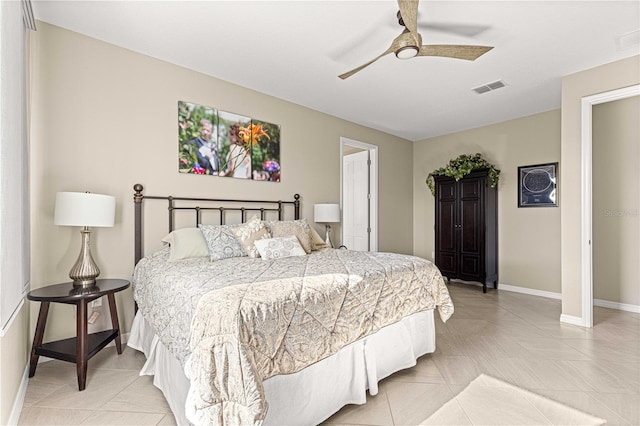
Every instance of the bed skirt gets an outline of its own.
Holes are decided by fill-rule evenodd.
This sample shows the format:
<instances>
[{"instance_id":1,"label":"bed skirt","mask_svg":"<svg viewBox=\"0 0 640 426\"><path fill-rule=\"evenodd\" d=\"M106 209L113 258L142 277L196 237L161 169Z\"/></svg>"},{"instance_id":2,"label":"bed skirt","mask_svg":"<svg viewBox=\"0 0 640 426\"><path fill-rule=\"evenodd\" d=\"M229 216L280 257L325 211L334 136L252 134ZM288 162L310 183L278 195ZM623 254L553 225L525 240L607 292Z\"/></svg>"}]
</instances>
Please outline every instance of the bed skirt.
<instances>
[{"instance_id":1,"label":"bed skirt","mask_svg":"<svg viewBox=\"0 0 640 426\"><path fill-rule=\"evenodd\" d=\"M337 353L293 374L275 376L263 381L265 395L269 408L263 425L315 425L325 420L346 404L365 404L367 388L372 396L378 393L377 383L394 372L414 366L418 357L435 351L435 330L433 309L411 315L345 347ZM189 383L179 362L162 343L139 311L135 317L127 345L144 353L147 359L139 375L154 375L154 385L162 391L179 425L190 425L184 410L189 387Z\"/></svg>"}]
</instances>

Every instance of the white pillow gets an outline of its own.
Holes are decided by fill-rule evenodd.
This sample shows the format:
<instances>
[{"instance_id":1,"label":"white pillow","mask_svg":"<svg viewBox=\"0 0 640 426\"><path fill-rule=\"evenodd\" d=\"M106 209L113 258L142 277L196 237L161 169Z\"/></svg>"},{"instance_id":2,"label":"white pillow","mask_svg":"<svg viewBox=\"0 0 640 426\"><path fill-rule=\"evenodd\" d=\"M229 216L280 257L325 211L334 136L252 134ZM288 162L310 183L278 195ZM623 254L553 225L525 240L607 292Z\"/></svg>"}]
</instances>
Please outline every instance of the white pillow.
<instances>
[{"instance_id":1,"label":"white pillow","mask_svg":"<svg viewBox=\"0 0 640 426\"><path fill-rule=\"evenodd\" d=\"M313 243L310 233L310 227L305 219L299 219L301 220L281 221L267 221L265 223L272 237L296 236L300 243L300 244L307 254L316 249L315 245Z\"/></svg>"},{"instance_id":2,"label":"white pillow","mask_svg":"<svg viewBox=\"0 0 640 426\"><path fill-rule=\"evenodd\" d=\"M170 245L170 254L169 261L173 262L184 259L190 258L205 257L209 256L209 251L205 240L202 234L198 228L192 227L194 228L184 228L176 230L164 237L161 241Z\"/></svg>"},{"instance_id":3,"label":"white pillow","mask_svg":"<svg viewBox=\"0 0 640 426\"><path fill-rule=\"evenodd\" d=\"M263 239L257 240L254 243L261 257L267 260L297 256L305 256L306 253L296 236L291 235L291 236Z\"/></svg>"}]
</instances>

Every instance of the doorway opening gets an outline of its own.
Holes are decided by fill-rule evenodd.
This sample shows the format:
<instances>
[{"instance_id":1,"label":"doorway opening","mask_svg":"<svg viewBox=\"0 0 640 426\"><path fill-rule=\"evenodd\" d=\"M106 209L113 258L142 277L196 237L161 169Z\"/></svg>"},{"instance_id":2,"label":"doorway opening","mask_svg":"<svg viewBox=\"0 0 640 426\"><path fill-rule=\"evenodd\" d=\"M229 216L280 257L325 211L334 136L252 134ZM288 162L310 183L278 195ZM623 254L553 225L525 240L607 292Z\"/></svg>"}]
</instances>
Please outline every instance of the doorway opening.
<instances>
[{"instance_id":1,"label":"doorway opening","mask_svg":"<svg viewBox=\"0 0 640 426\"><path fill-rule=\"evenodd\" d=\"M581 214L582 218L581 241L581 268L582 316L580 325L589 328L593 328L593 249L592 245L593 229L593 192L592 178L593 114L593 106L604 103L640 95L640 85L636 85L585 97L583 97L581 106L582 122L581 158L582 168L581 182L582 186L582 197Z\"/></svg>"},{"instance_id":2,"label":"doorway opening","mask_svg":"<svg viewBox=\"0 0 640 426\"><path fill-rule=\"evenodd\" d=\"M378 251L378 245L378 146L342 137L340 154L341 160L341 176L342 244L349 249L363 251Z\"/></svg>"}]
</instances>

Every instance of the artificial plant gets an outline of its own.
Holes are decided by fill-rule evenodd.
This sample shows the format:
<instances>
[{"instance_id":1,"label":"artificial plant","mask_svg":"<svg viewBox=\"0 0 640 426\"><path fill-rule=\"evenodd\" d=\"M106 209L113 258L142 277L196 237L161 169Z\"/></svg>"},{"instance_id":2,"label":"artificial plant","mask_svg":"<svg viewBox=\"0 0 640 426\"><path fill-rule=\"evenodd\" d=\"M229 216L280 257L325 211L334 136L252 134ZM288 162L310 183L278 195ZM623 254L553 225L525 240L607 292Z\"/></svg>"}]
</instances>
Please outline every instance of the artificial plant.
<instances>
[{"instance_id":1,"label":"artificial plant","mask_svg":"<svg viewBox=\"0 0 640 426\"><path fill-rule=\"evenodd\" d=\"M481 169L488 169L488 174L489 182L491 187L496 187L498 183L500 171L495 166L484 159L480 153L473 155L462 154L455 159L450 160L448 165L432 171L427 178L426 183L434 196L435 194L435 183L434 176L438 176L442 175L452 177L457 181L469 174L474 170Z\"/></svg>"}]
</instances>

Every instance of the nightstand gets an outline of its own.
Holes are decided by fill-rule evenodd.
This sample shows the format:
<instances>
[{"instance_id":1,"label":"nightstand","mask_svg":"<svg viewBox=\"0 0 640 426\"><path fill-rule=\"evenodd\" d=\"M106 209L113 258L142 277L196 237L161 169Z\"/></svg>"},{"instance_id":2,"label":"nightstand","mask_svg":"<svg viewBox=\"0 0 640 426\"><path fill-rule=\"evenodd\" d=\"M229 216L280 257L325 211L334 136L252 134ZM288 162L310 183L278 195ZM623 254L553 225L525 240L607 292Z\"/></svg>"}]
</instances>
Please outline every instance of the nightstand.
<instances>
[{"instance_id":1,"label":"nightstand","mask_svg":"<svg viewBox=\"0 0 640 426\"><path fill-rule=\"evenodd\" d=\"M118 355L122 353L122 349L116 305L114 294L129 287L129 281L118 279L97 279L94 287L74 287L72 282L57 284L39 288L31 291L27 296L29 300L41 302L30 359L29 378L34 376L40 355L69 362L76 363L79 391L85 390L87 367L87 361L114 339ZM49 307L53 303L76 304L76 337L42 344ZM90 334L87 333L87 306L89 302L106 295L108 298L112 329Z\"/></svg>"}]
</instances>

